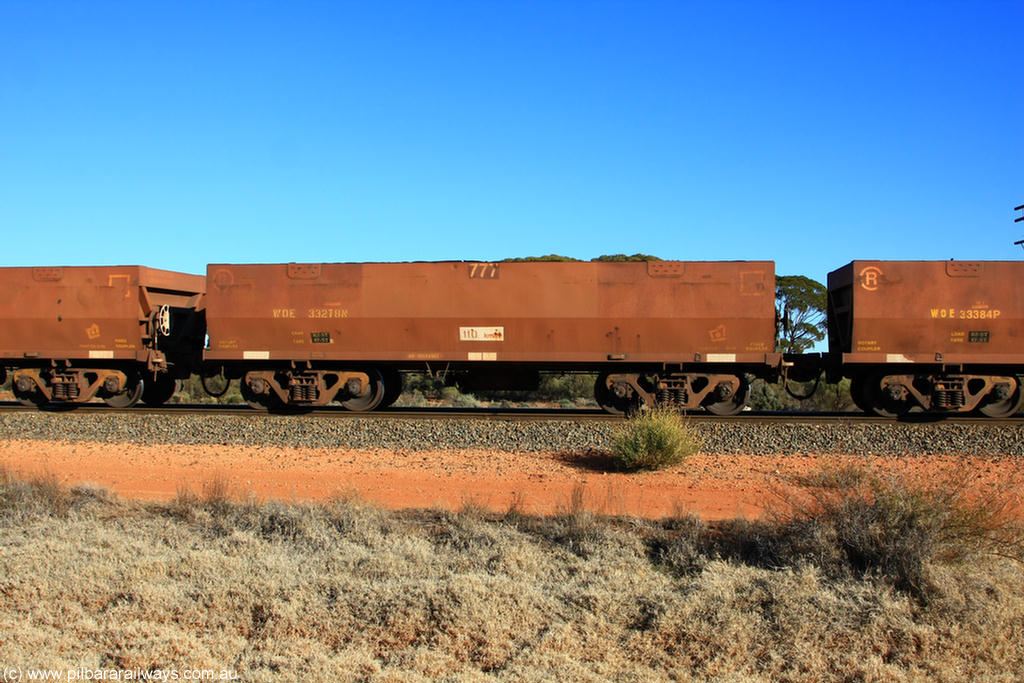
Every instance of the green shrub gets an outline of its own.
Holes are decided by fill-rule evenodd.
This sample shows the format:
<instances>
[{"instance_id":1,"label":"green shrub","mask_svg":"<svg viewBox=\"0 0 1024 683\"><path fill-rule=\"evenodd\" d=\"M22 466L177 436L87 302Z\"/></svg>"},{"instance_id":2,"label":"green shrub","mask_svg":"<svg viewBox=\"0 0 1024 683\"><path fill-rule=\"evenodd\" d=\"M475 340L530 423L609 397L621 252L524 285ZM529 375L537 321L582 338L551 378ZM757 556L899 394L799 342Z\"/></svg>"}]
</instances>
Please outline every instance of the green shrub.
<instances>
[{"instance_id":1,"label":"green shrub","mask_svg":"<svg viewBox=\"0 0 1024 683\"><path fill-rule=\"evenodd\" d=\"M482 404L473 394L463 394L460 392L451 399L452 406L456 408L479 408Z\"/></svg>"},{"instance_id":2,"label":"green shrub","mask_svg":"<svg viewBox=\"0 0 1024 683\"><path fill-rule=\"evenodd\" d=\"M413 390L403 392L394 405L397 407L424 407L430 404L421 389L413 389Z\"/></svg>"},{"instance_id":3,"label":"green shrub","mask_svg":"<svg viewBox=\"0 0 1024 683\"><path fill-rule=\"evenodd\" d=\"M624 470L659 469L680 463L701 449L701 440L684 424L682 419L677 413L665 410L652 410L630 417L625 426L615 435L612 446L612 459L615 465Z\"/></svg>"},{"instance_id":4,"label":"green shrub","mask_svg":"<svg viewBox=\"0 0 1024 683\"><path fill-rule=\"evenodd\" d=\"M769 383L762 379L756 379L751 383L746 404L753 410L776 411L827 411L832 412L857 411L850 394L850 380L845 378L836 384L826 383L823 376L813 394L808 399L800 400L788 394L784 382ZM812 389L811 383L793 383L789 386L797 395L804 394Z\"/></svg>"}]
</instances>

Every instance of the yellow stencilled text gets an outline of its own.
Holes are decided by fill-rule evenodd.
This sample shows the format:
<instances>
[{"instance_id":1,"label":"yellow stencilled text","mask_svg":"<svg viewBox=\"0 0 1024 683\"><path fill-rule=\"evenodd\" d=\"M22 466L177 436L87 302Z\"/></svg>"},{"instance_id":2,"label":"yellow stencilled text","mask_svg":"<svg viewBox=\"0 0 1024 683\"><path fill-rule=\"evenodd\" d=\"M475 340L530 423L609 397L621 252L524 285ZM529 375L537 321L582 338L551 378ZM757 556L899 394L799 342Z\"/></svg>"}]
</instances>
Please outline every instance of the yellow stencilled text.
<instances>
[{"instance_id":1,"label":"yellow stencilled text","mask_svg":"<svg viewBox=\"0 0 1024 683\"><path fill-rule=\"evenodd\" d=\"M349 312L347 309L335 308L310 308L307 312L307 317L310 318L320 319L339 318L349 318Z\"/></svg>"},{"instance_id":2,"label":"yellow stencilled text","mask_svg":"<svg viewBox=\"0 0 1024 683\"><path fill-rule=\"evenodd\" d=\"M930 308L931 319L977 320L982 320L986 319L991 320L998 319L1001 315L1001 310L997 309L967 309L945 308Z\"/></svg>"}]
</instances>

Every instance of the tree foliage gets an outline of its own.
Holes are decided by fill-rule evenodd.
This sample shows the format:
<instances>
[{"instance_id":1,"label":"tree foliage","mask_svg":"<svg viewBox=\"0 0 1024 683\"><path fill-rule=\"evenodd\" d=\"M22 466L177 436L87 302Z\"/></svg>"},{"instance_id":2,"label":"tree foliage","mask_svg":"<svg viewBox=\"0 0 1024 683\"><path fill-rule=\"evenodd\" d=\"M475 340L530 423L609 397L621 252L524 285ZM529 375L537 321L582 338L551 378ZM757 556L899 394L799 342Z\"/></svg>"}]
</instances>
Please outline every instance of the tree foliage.
<instances>
[{"instance_id":1,"label":"tree foliage","mask_svg":"<svg viewBox=\"0 0 1024 683\"><path fill-rule=\"evenodd\" d=\"M582 260L571 257L554 254L547 254L549 255L538 256L518 257L502 259L504 263L538 262L578 262Z\"/></svg>"},{"instance_id":2,"label":"tree foliage","mask_svg":"<svg viewBox=\"0 0 1024 683\"><path fill-rule=\"evenodd\" d=\"M798 400L786 392L784 382L769 383L762 379L755 379L751 384L747 397L747 404L752 410L775 411L806 411L841 412L858 410L852 401L849 388L850 380L845 378L837 384L827 384L823 377L817 389L811 397L805 400ZM797 391L801 393L805 392L807 385L797 385Z\"/></svg>"},{"instance_id":3,"label":"tree foliage","mask_svg":"<svg viewBox=\"0 0 1024 683\"><path fill-rule=\"evenodd\" d=\"M590 259L591 262L632 262L661 261L662 259L656 256L639 253L631 255L621 254L609 254L603 255ZM550 255L507 258L501 262L579 262L583 260L556 254L548 254Z\"/></svg>"},{"instance_id":4,"label":"tree foliage","mask_svg":"<svg viewBox=\"0 0 1024 683\"><path fill-rule=\"evenodd\" d=\"M776 350L785 353L802 353L825 338L827 295L825 286L815 280L802 276L776 276Z\"/></svg>"},{"instance_id":5,"label":"tree foliage","mask_svg":"<svg viewBox=\"0 0 1024 683\"><path fill-rule=\"evenodd\" d=\"M651 261L661 261L662 259L656 256L639 253L631 255L619 254L603 255L590 260L594 262L620 262Z\"/></svg>"}]
</instances>

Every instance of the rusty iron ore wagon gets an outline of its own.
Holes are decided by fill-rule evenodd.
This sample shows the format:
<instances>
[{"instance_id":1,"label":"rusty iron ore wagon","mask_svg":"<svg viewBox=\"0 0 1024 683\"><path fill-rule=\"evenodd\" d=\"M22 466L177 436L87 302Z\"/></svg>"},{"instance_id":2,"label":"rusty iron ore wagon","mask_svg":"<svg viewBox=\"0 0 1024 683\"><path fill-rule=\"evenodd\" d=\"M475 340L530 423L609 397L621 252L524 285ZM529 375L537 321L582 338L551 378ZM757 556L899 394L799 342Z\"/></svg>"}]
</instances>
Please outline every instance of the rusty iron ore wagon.
<instances>
[{"instance_id":1,"label":"rusty iron ore wagon","mask_svg":"<svg viewBox=\"0 0 1024 683\"><path fill-rule=\"evenodd\" d=\"M542 372L583 372L596 374L595 398L607 411L619 413L658 405L730 415L743 409L750 377L804 380L850 378L852 398L862 410L892 417L915 411L941 414L974 411L996 418L1015 414L1021 406L1024 365L1024 263L981 261L856 261L828 275L828 353L784 355L775 352L775 279L773 262L480 262L212 264L204 277L135 266L0 268L0 383L12 372L14 396L25 403L74 405L98 397L115 407L164 403L174 392L177 380L195 373L238 379L244 399L256 407L287 410L339 402L349 410L362 411L388 406L401 393L403 373L424 372L467 389L534 389Z\"/></svg>"},{"instance_id":2,"label":"rusty iron ore wagon","mask_svg":"<svg viewBox=\"0 0 1024 683\"><path fill-rule=\"evenodd\" d=\"M1024 263L991 261L854 261L828 275L829 372L833 380L843 376L851 378L851 397L863 411L893 416L916 410L941 413L977 411L996 418L1015 414L1022 400L1018 375L1024 366Z\"/></svg>"},{"instance_id":3,"label":"rusty iron ore wagon","mask_svg":"<svg viewBox=\"0 0 1024 683\"><path fill-rule=\"evenodd\" d=\"M12 387L15 396L26 403L83 403L97 396L114 407L128 407L141 399L152 406L163 403L174 393L177 381L200 369L204 325L197 307L205 288L204 277L137 266L107 267L0 267L0 377L13 370Z\"/></svg>"},{"instance_id":4,"label":"rusty iron ore wagon","mask_svg":"<svg viewBox=\"0 0 1024 683\"><path fill-rule=\"evenodd\" d=\"M596 400L611 413L641 405L667 404L690 410L702 407L719 415L741 411L747 394L747 375L770 376L777 373L782 357L775 353L774 263L653 261L616 263L584 262L453 262L208 265L206 307L209 339L205 360L222 368L227 377L239 378L245 400L262 407L315 406L338 401L351 410L370 410L390 404L401 391L401 372L422 371L450 378L463 388L536 389L541 370L597 372Z\"/></svg>"}]
</instances>

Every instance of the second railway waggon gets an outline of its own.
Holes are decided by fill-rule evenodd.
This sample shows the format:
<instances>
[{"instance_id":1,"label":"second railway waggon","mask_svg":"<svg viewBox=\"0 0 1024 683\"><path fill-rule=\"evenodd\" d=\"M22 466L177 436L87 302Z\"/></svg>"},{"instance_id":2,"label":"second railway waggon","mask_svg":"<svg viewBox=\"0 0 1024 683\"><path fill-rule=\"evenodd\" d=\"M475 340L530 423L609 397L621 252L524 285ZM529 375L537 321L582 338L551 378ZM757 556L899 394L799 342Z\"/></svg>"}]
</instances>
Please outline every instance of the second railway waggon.
<instances>
[{"instance_id":1,"label":"second railway waggon","mask_svg":"<svg viewBox=\"0 0 1024 683\"><path fill-rule=\"evenodd\" d=\"M208 266L206 308L209 338L206 360L240 380L245 399L268 408L323 405L335 400L352 410L370 410L392 402L401 390L401 372L417 370L440 374L465 388L529 389L537 386L540 370L597 372L596 400L610 412L624 412L642 404L668 404L684 409L704 408L716 414L732 414L744 408L748 375L771 377L782 360L774 351L774 263L653 261L615 263L585 262L474 263L470 262L273 264L251 265L215 264Z\"/></svg>"}]
</instances>

